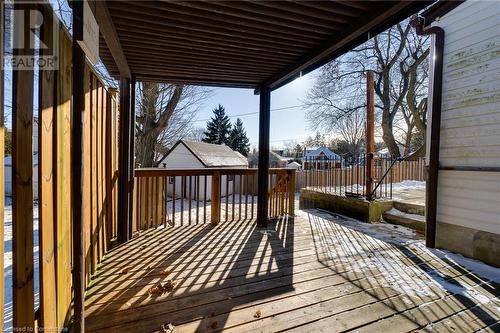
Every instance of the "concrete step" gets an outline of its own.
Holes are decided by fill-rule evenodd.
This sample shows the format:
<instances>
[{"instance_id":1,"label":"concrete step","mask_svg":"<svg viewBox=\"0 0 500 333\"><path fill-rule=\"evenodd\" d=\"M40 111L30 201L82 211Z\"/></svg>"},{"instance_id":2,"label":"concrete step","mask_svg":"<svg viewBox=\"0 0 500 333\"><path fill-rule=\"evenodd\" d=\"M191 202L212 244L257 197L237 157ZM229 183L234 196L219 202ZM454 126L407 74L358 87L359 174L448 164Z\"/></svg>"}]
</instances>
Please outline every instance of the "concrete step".
<instances>
[{"instance_id":1,"label":"concrete step","mask_svg":"<svg viewBox=\"0 0 500 333\"><path fill-rule=\"evenodd\" d=\"M421 233L425 233L425 226L426 224L424 216L417 214L412 214L401 211L393 207L392 209L383 213L383 219L388 223L404 226L412 229L417 231Z\"/></svg>"},{"instance_id":2,"label":"concrete step","mask_svg":"<svg viewBox=\"0 0 500 333\"><path fill-rule=\"evenodd\" d=\"M425 206L411 203L398 201L394 201L393 203L393 207L400 211L405 213L418 215L423 216L425 216Z\"/></svg>"}]
</instances>

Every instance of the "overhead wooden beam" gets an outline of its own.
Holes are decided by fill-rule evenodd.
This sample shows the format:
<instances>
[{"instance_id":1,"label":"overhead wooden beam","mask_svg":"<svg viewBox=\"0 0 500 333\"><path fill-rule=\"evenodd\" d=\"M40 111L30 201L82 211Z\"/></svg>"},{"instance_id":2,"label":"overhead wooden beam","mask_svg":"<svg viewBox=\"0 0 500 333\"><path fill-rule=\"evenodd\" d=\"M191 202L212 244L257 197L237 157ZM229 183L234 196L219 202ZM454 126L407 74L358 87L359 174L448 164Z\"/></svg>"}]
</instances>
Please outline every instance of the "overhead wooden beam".
<instances>
[{"instance_id":1,"label":"overhead wooden beam","mask_svg":"<svg viewBox=\"0 0 500 333\"><path fill-rule=\"evenodd\" d=\"M127 78L131 79L131 72L121 45L112 19L107 6L106 1L93 1L94 15L99 26L99 30L105 40L109 50L112 55L118 69L121 77Z\"/></svg>"},{"instance_id":2,"label":"overhead wooden beam","mask_svg":"<svg viewBox=\"0 0 500 333\"><path fill-rule=\"evenodd\" d=\"M297 78L314 70L369 39L422 8L423 8L434 1L419 1L415 2L403 1L398 2L387 2L385 6L377 3L373 10L368 12L363 18L357 19L352 29L348 29L342 34L340 39L338 34L332 38L329 42L323 43L323 46L312 51L307 54L281 72L268 79L264 84L274 90ZM373 11L378 12L375 16Z\"/></svg>"},{"instance_id":3,"label":"overhead wooden beam","mask_svg":"<svg viewBox=\"0 0 500 333\"><path fill-rule=\"evenodd\" d=\"M73 11L72 68L72 95L73 99L72 108L72 128L71 173L72 184L71 188L72 196L72 206L73 237L72 241L73 249L73 260L72 279L74 294L74 307L73 328L76 333L85 333L84 322L85 265L84 234L85 236L84 228L85 220L83 206L83 192L90 189L85 189L84 171L83 124L85 109L85 68L86 64L85 55L78 42L79 40L83 40L84 18L83 8L84 4L82 0L73 1L72 7Z\"/></svg>"},{"instance_id":4,"label":"overhead wooden beam","mask_svg":"<svg viewBox=\"0 0 500 333\"><path fill-rule=\"evenodd\" d=\"M259 135L258 168L258 195L257 202L258 200L257 213L257 225L260 227L266 227L268 219L268 203L269 173L270 127L270 91L269 87L263 86L260 89L259 121Z\"/></svg>"}]
</instances>

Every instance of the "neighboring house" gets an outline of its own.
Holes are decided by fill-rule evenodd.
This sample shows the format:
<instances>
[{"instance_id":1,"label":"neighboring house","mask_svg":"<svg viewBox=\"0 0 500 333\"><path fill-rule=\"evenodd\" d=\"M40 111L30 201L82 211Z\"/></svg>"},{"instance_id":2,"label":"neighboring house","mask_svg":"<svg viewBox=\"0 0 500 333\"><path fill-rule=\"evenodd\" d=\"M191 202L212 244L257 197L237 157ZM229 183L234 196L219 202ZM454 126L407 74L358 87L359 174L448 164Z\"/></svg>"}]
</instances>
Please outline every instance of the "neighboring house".
<instances>
[{"instance_id":1,"label":"neighboring house","mask_svg":"<svg viewBox=\"0 0 500 333\"><path fill-rule=\"evenodd\" d=\"M302 167L303 166L295 161L293 161L287 164L287 168L291 169L300 170Z\"/></svg>"},{"instance_id":2,"label":"neighboring house","mask_svg":"<svg viewBox=\"0 0 500 333\"><path fill-rule=\"evenodd\" d=\"M271 151L281 156L284 156L284 149L274 149Z\"/></svg>"},{"instance_id":3,"label":"neighboring house","mask_svg":"<svg viewBox=\"0 0 500 333\"><path fill-rule=\"evenodd\" d=\"M285 168L290 161L292 159L290 158L283 157L273 151L270 151L269 154L269 167L272 168ZM258 166L258 152L249 155L248 158L249 167L253 168L257 168Z\"/></svg>"},{"instance_id":4,"label":"neighboring house","mask_svg":"<svg viewBox=\"0 0 500 333\"><path fill-rule=\"evenodd\" d=\"M433 158L439 157L436 213L436 247L452 250L496 266L500 268L500 55L500 4L495 1L466 1L464 2L438 3L425 13L425 23L440 27L444 30L443 68L440 135L438 149L440 154L429 156ZM436 81L435 73L431 72L430 78L429 101L433 101L432 88ZM427 133L431 136L432 103L429 102L428 119L429 129ZM432 207L427 207L433 213Z\"/></svg>"},{"instance_id":5,"label":"neighboring house","mask_svg":"<svg viewBox=\"0 0 500 333\"><path fill-rule=\"evenodd\" d=\"M184 140L179 140L161 160L158 165L159 168L174 169L191 169L214 168L248 168L248 163L246 158L241 154L224 145L211 144L207 143ZM231 182L235 181L232 176L221 176L221 193L223 197L232 193L232 186ZM181 177L175 177L176 194L177 198L181 192ZM171 196L173 192L174 177L169 177L168 182L168 189L167 193ZM210 200L211 186L211 176L207 176L207 200ZM186 177L184 183L184 193L187 194L189 187L189 177ZM192 193L197 193L196 188L196 180L192 181ZM204 188L200 189L200 200L204 200ZM226 182L230 182L228 192L226 195ZM200 179L200 183L204 183L204 179Z\"/></svg>"},{"instance_id":6,"label":"neighboring house","mask_svg":"<svg viewBox=\"0 0 500 333\"><path fill-rule=\"evenodd\" d=\"M337 154L332 151L326 147L320 147L306 154L303 159L303 170L317 169L340 168L342 165L342 158Z\"/></svg>"}]
</instances>

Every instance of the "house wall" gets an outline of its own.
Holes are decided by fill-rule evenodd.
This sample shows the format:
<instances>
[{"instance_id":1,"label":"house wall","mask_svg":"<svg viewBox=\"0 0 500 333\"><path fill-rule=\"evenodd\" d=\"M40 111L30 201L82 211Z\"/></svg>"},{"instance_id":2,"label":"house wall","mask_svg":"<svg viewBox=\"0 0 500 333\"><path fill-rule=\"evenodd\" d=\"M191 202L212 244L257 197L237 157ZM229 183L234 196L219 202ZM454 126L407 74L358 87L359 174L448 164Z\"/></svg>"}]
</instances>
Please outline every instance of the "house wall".
<instances>
[{"instance_id":1,"label":"house wall","mask_svg":"<svg viewBox=\"0 0 500 333\"><path fill-rule=\"evenodd\" d=\"M467 1L448 13L435 23L445 30L442 116L441 121L440 168L467 167L500 167L500 7L496 1ZM500 171L473 171L439 170L436 246L458 252L470 257L474 257L500 267Z\"/></svg>"},{"instance_id":2,"label":"house wall","mask_svg":"<svg viewBox=\"0 0 500 333\"><path fill-rule=\"evenodd\" d=\"M166 157L159 165L161 169L165 163L166 169L202 169L206 167L192 154L190 150L186 148L183 144L178 144ZM232 195L232 180L225 176L221 176L221 196ZM181 177L175 177L176 197L180 199L182 183ZM212 176L207 176L207 196L206 200L211 200L211 188ZM204 201L204 176L200 176L200 195L199 199ZM185 196L187 199L189 188L189 177L185 177L184 190ZM173 182L171 178L168 182L168 188L167 192L169 196L173 196ZM196 193L195 177L192 177L191 191L192 191L193 200ZM226 195L226 182L229 181L228 188L228 192ZM238 188L238 182L235 187ZM245 166L237 166L241 168Z\"/></svg>"}]
</instances>

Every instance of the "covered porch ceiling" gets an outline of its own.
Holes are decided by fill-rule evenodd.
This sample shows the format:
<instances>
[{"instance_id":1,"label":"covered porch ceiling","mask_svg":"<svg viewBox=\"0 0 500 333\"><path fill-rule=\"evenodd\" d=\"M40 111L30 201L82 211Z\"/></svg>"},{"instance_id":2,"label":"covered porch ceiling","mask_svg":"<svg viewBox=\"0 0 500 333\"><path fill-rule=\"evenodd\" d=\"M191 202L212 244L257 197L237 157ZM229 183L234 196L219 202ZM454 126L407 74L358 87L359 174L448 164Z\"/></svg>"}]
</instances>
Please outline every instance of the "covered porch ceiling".
<instances>
[{"instance_id":1,"label":"covered porch ceiling","mask_svg":"<svg viewBox=\"0 0 500 333\"><path fill-rule=\"evenodd\" d=\"M298 77L315 69L362 43L371 37L430 4L432 1L118 1L95 1L94 11L101 30L100 57L113 77L129 77L133 74L137 80L233 87L256 88L263 86L275 89Z\"/></svg>"}]
</instances>

